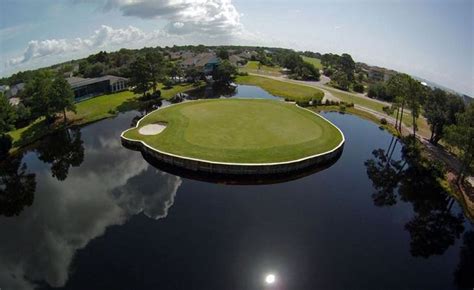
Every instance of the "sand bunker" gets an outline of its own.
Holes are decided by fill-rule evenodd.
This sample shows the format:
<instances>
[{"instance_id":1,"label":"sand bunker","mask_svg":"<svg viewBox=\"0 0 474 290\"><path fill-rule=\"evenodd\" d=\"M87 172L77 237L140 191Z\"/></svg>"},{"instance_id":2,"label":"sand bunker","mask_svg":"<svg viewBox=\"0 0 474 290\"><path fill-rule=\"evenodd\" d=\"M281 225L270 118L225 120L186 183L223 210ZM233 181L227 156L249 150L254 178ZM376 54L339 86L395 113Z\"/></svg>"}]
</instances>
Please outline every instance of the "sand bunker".
<instances>
[{"instance_id":1,"label":"sand bunker","mask_svg":"<svg viewBox=\"0 0 474 290\"><path fill-rule=\"evenodd\" d=\"M143 135L155 135L161 133L166 127L166 125L162 124L150 124L144 126L139 129L139 133Z\"/></svg>"}]
</instances>

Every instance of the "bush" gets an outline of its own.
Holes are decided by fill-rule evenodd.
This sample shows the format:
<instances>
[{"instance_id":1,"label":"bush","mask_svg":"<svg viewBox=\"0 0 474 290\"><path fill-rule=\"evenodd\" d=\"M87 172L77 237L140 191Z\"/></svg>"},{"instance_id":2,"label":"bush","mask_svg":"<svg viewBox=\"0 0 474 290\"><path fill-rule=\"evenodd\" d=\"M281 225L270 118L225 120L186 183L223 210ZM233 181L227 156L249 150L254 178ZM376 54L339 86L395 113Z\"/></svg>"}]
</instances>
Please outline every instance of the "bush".
<instances>
[{"instance_id":1,"label":"bush","mask_svg":"<svg viewBox=\"0 0 474 290\"><path fill-rule=\"evenodd\" d=\"M359 93L363 93L364 91L364 86L360 83L355 83L353 86L354 91Z\"/></svg>"},{"instance_id":2,"label":"bush","mask_svg":"<svg viewBox=\"0 0 474 290\"><path fill-rule=\"evenodd\" d=\"M346 105L341 103L339 106L339 110L342 112L345 112L346 110Z\"/></svg>"},{"instance_id":3,"label":"bush","mask_svg":"<svg viewBox=\"0 0 474 290\"><path fill-rule=\"evenodd\" d=\"M385 106L382 108L384 112L388 115L392 115L394 111L394 108L390 106Z\"/></svg>"},{"instance_id":4,"label":"bush","mask_svg":"<svg viewBox=\"0 0 474 290\"><path fill-rule=\"evenodd\" d=\"M388 123L388 122L385 118L381 118L380 121L381 124L383 125L387 125Z\"/></svg>"},{"instance_id":5,"label":"bush","mask_svg":"<svg viewBox=\"0 0 474 290\"><path fill-rule=\"evenodd\" d=\"M248 76L248 73L247 72L239 71L237 74L237 75L242 76Z\"/></svg>"},{"instance_id":6,"label":"bush","mask_svg":"<svg viewBox=\"0 0 474 290\"><path fill-rule=\"evenodd\" d=\"M301 107L308 107L310 105L309 102L310 101L297 101L296 104Z\"/></svg>"},{"instance_id":7,"label":"bush","mask_svg":"<svg viewBox=\"0 0 474 290\"><path fill-rule=\"evenodd\" d=\"M170 78L166 78L163 82L164 87L168 89L171 88L173 88L171 87L175 84L174 83Z\"/></svg>"}]
</instances>

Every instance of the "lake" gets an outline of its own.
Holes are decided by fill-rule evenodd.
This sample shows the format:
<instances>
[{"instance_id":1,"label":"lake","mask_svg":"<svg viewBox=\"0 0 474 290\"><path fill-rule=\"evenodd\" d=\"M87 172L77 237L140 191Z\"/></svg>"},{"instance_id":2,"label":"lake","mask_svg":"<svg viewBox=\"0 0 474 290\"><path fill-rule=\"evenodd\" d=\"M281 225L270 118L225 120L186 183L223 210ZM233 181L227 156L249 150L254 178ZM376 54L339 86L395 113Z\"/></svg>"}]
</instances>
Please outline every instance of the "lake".
<instances>
[{"instance_id":1,"label":"lake","mask_svg":"<svg viewBox=\"0 0 474 290\"><path fill-rule=\"evenodd\" d=\"M80 129L61 132L43 140L18 157L5 161L1 167L0 204L0 289L346 289L454 289L474 273L471 260L474 249L474 226L464 216L458 203L437 187L417 169L405 162L400 143L387 132L370 122L348 114L322 113L345 133L346 141L344 151L336 163L323 170L291 181L260 185L237 185L188 179L159 170L148 163L140 153L122 147L119 136L121 132L130 127L138 112L127 112ZM238 88L237 98L252 95L252 87ZM268 283L268 275L274 275L274 283Z\"/></svg>"}]
</instances>

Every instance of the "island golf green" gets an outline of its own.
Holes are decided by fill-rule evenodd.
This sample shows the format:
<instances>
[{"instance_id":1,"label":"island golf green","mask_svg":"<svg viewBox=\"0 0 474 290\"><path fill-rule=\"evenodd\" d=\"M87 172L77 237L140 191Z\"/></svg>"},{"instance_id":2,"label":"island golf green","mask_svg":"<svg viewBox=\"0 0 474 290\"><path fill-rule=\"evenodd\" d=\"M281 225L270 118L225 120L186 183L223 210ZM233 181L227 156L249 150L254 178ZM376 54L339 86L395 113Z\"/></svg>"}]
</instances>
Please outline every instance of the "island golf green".
<instances>
[{"instance_id":1,"label":"island golf green","mask_svg":"<svg viewBox=\"0 0 474 290\"><path fill-rule=\"evenodd\" d=\"M214 99L206 100L190 101L162 108L150 113L140 120L135 128L128 129L122 133L122 138L130 142L137 142L162 154L168 154L184 158L197 159L201 161L246 164L259 164L285 162L289 162L331 152L343 145L344 137L341 131L334 125L319 115L311 111L283 101L256 99Z\"/></svg>"}]
</instances>

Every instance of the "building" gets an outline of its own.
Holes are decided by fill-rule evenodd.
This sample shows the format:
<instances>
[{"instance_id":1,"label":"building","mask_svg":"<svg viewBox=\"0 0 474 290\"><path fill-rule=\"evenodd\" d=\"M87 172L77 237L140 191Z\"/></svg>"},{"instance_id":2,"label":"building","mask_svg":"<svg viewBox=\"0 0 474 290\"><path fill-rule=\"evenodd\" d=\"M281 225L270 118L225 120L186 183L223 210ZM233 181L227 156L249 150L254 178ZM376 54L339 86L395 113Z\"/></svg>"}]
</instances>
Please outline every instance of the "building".
<instances>
[{"instance_id":1,"label":"building","mask_svg":"<svg viewBox=\"0 0 474 290\"><path fill-rule=\"evenodd\" d=\"M113 93L129 89L128 88L128 79L126 78L109 75L96 78L87 78L73 77L67 78L67 80L75 94L75 99L78 100L89 98L100 95L109 93Z\"/></svg>"},{"instance_id":2,"label":"building","mask_svg":"<svg viewBox=\"0 0 474 290\"><path fill-rule=\"evenodd\" d=\"M5 95L8 99L9 98L17 97L25 88L25 83L19 83L10 87L10 89L5 92Z\"/></svg>"}]
</instances>

